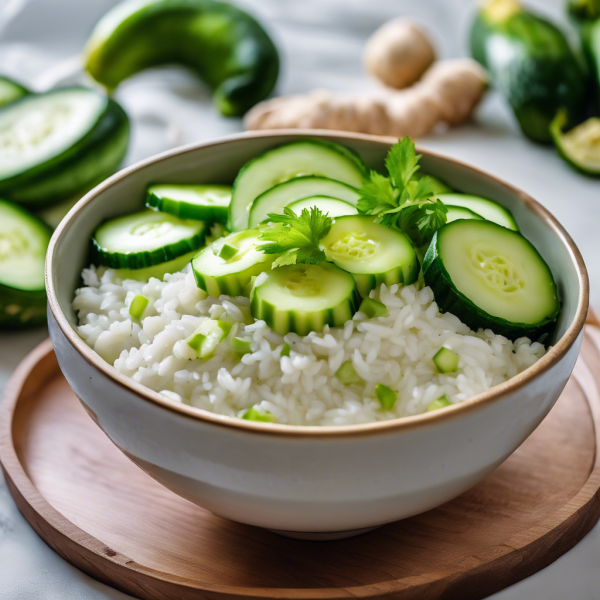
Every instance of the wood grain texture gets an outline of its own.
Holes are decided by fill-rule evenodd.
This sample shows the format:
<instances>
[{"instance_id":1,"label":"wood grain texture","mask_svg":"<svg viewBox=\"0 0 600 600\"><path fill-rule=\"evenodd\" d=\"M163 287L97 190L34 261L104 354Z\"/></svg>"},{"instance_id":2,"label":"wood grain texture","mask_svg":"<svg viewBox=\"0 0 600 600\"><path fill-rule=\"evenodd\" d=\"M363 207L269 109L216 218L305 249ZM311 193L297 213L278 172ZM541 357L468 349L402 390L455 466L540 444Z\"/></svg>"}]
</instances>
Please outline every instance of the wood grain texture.
<instances>
[{"instance_id":1,"label":"wood grain texture","mask_svg":"<svg viewBox=\"0 0 600 600\"><path fill-rule=\"evenodd\" d=\"M0 458L10 489L18 507L40 536L59 554L95 578L144 599L163 600L245 598L328 599L340 598L481 599L543 568L578 542L600 517L600 462L597 453L600 418L600 328L587 326L583 350L574 375L553 411L521 448L482 483L455 500L439 508L355 538L332 542L310 542L283 538L263 530L218 518L169 492L128 460L88 417L60 373L50 342L44 342L19 367L8 387L0 409Z\"/></svg>"}]
</instances>

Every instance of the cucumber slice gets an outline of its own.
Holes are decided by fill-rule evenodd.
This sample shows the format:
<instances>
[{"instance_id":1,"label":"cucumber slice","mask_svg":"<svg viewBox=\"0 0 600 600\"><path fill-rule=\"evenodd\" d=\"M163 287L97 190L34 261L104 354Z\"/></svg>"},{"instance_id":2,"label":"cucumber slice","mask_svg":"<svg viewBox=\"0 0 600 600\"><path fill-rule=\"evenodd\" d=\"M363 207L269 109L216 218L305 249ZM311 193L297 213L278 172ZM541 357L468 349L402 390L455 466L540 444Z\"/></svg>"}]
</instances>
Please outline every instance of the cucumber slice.
<instances>
[{"instance_id":1,"label":"cucumber slice","mask_svg":"<svg viewBox=\"0 0 600 600\"><path fill-rule=\"evenodd\" d=\"M547 264L530 242L518 233L489 221L459 220L444 226L437 231L426 254L423 265L424 283L432 288L436 302L442 311L454 314L473 329L488 329L512 339L523 337L535 338L547 330L557 317L560 307L555 281Z\"/></svg>"},{"instance_id":2,"label":"cucumber slice","mask_svg":"<svg viewBox=\"0 0 600 600\"><path fill-rule=\"evenodd\" d=\"M246 164L240 171L234 182L229 214L229 229L233 231L243 230L264 220L266 214L257 221L255 216L249 226L249 210L255 199L274 186L302 175L313 174L332 178L357 188L361 186L366 173L366 169L360 158L351 150L338 144L317 140L304 140L284 145L266 152ZM324 194L331 195L326 192L316 191L306 195ZM289 197L282 207L294 199Z\"/></svg>"},{"instance_id":3,"label":"cucumber slice","mask_svg":"<svg viewBox=\"0 0 600 600\"><path fill-rule=\"evenodd\" d=\"M283 266L265 273L256 279L250 295L251 311L254 318L264 320L273 330L282 335L292 331L300 335L306 335L312 331L321 332L326 325L340 326L353 317L356 310L358 295L353 277L348 273L329 263L324 262L318 265L299 264Z\"/></svg>"},{"instance_id":4,"label":"cucumber slice","mask_svg":"<svg viewBox=\"0 0 600 600\"><path fill-rule=\"evenodd\" d=\"M365 297L362 301L359 307L358 311L363 313L369 318L377 318L388 315L387 307L382 303L369 297Z\"/></svg>"},{"instance_id":5,"label":"cucumber slice","mask_svg":"<svg viewBox=\"0 0 600 600\"><path fill-rule=\"evenodd\" d=\"M449 206L466 208L479 215L484 219L498 224L515 231L519 230L516 222L511 212L501 205L491 200L482 197L464 194L454 193L452 194L441 194L437 196L445 205Z\"/></svg>"},{"instance_id":6,"label":"cucumber slice","mask_svg":"<svg viewBox=\"0 0 600 600\"><path fill-rule=\"evenodd\" d=\"M421 171L417 171L417 172L413 174L413 178L418 182L422 177L427 176L431 179L433 193L436 194L452 193L454 190L450 186L440 179L434 176L428 174Z\"/></svg>"},{"instance_id":7,"label":"cucumber slice","mask_svg":"<svg viewBox=\"0 0 600 600\"><path fill-rule=\"evenodd\" d=\"M272 213L279 214L283 213L283 208L300 199L317 196L326 196L344 201L356 206L360 196L358 189L338 181L326 177L310 176L301 176L274 186L256 198L250 207L249 226L254 227L267 219L268 214Z\"/></svg>"},{"instance_id":8,"label":"cucumber slice","mask_svg":"<svg viewBox=\"0 0 600 600\"><path fill-rule=\"evenodd\" d=\"M600 177L600 118L594 117L588 119L567 132L562 131L569 121L566 112L561 110L551 124L550 131L555 145L561 157L574 169L585 174L596 177Z\"/></svg>"},{"instance_id":9,"label":"cucumber slice","mask_svg":"<svg viewBox=\"0 0 600 600\"><path fill-rule=\"evenodd\" d=\"M123 281L129 279L139 281L147 281L151 278L162 280L166 274L176 273L186 267L197 254L197 249L191 252L183 255L175 259L152 266L144 268L134 269L115 269L115 277Z\"/></svg>"},{"instance_id":10,"label":"cucumber slice","mask_svg":"<svg viewBox=\"0 0 600 600\"><path fill-rule=\"evenodd\" d=\"M46 319L46 299L44 275L45 256L52 231L38 218L10 202L0 200L0 328L15 328L43 324Z\"/></svg>"},{"instance_id":11,"label":"cucumber slice","mask_svg":"<svg viewBox=\"0 0 600 600\"><path fill-rule=\"evenodd\" d=\"M447 218L447 223L453 222L453 221L461 219L466 219L483 220L483 217L479 215L471 210L466 208L457 206L447 205L448 212L446 216Z\"/></svg>"},{"instance_id":12,"label":"cucumber slice","mask_svg":"<svg viewBox=\"0 0 600 600\"><path fill-rule=\"evenodd\" d=\"M0 76L0 107L4 106L30 93L26 88L14 81L4 76Z\"/></svg>"},{"instance_id":13,"label":"cucumber slice","mask_svg":"<svg viewBox=\"0 0 600 600\"><path fill-rule=\"evenodd\" d=\"M221 238L200 252L192 261L192 267L197 285L211 296L217 297L223 294L231 296L237 296L244 295L246 289L252 278L269 269L277 255L268 255L256 249L255 245L261 233L254 229L231 234L225 238ZM220 256L226 245L238 250L227 260Z\"/></svg>"},{"instance_id":14,"label":"cucumber slice","mask_svg":"<svg viewBox=\"0 0 600 600\"><path fill-rule=\"evenodd\" d=\"M81 87L59 89L42 94L31 94L0 109L0 194L10 200L32 207L42 208L61 201L90 188L114 172L124 157L129 140L129 126L127 117L118 104L95 91Z\"/></svg>"},{"instance_id":15,"label":"cucumber slice","mask_svg":"<svg viewBox=\"0 0 600 600\"><path fill-rule=\"evenodd\" d=\"M231 187L224 185L188 185L166 184L155 184L148 187L147 192L146 206L185 219L191 219L212 222L226 223L231 196Z\"/></svg>"},{"instance_id":16,"label":"cucumber slice","mask_svg":"<svg viewBox=\"0 0 600 600\"><path fill-rule=\"evenodd\" d=\"M297 215L301 215L302 210L306 209L310 211L311 207L316 207L324 214L332 218L348 215L357 215L358 211L355 206L347 202L334 198L323 196L312 196L314 197L305 198L291 203L287 206Z\"/></svg>"},{"instance_id":17,"label":"cucumber slice","mask_svg":"<svg viewBox=\"0 0 600 600\"><path fill-rule=\"evenodd\" d=\"M139 269L170 261L199 248L203 245L208 228L204 222L180 219L171 215L147 209L136 213L109 220L97 228L92 240L95 259L99 264L114 268Z\"/></svg>"},{"instance_id":18,"label":"cucumber slice","mask_svg":"<svg viewBox=\"0 0 600 600\"><path fill-rule=\"evenodd\" d=\"M419 263L414 248L406 235L399 231L374 222L373 217L360 215L340 217L335 220L328 234L321 242L327 258L339 267L352 274L355 278L358 290L362 297L367 297L372 289L378 288L384 283L388 285L396 284L407 285L417 280L419 269Z\"/></svg>"}]
</instances>

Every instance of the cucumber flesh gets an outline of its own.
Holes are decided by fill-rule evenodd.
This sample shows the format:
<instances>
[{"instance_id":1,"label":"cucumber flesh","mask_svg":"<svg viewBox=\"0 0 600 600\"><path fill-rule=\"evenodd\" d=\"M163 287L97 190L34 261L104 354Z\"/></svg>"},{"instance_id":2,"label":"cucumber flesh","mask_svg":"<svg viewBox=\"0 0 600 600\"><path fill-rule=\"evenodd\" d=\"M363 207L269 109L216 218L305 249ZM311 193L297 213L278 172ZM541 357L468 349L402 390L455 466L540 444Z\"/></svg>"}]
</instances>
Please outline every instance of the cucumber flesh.
<instances>
[{"instance_id":1,"label":"cucumber flesh","mask_svg":"<svg viewBox=\"0 0 600 600\"><path fill-rule=\"evenodd\" d=\"M571 166L582 173L600 178L600 118L592 117L567 132L562 132L568 120L566 112L560 111L552 123L550 129L554 143L561 157Z\"/></svg>"},{"instance_id":2,"label":"cucumber flesh","mask_svg":"<svg viewBox=\"0 0 600 600\"><path fill-rule=\"evenodd\" d=\"M264 320L273 330L282 335L292 332L305 336L312 331L321 332L326 325L340 326L352 318L356 310L358 296L354 277L332 264L325 262L318 265L299 264L283 266L264 273L256 279L250 294L251 312L254 318Z\"/></svg>"},{"instance_id":3,"label":"cucumber flesh","mask_svg":"<svg viewBox=\"0 0 600 600\"><path fill-rule=\"evenodd\" d=\"M439 229L434 236L423 263L424 283L432 288L436 302L442 311L452 313L474 330L490 328L494 333L513 339L525 336L533 339L546 331L556 319L560 308L556 284L547 264L530 242L518 233L488 221L458 220Z\"/></svg>"},{"instance_id":4,"label":"cucumber flesh","mask_svg":"<svg viewBox=\"0 0 600 600\"><path fill-rule=\"evenodd\" d=\"M203 244L208 227L204 222L180 219L171 215L147 209L140 212L112 219L98 227L92 239L95 258L99 264L115 268L138 269L152 266L175 259L194 250L198 250Z\"/></svg>"},{"instance_id":5,"label":"cucumber flesh","mask_svg":"<svg viewBox=\"0 0 600 600\"><path fill-rule=\"evenodd\" d=\"M255 227L260 223L267 219L268 214L272 213L283 214L283 208L298 200L316 196L325 196L345 201L356 207L361 194L356 188L336 180L318 176L300 176L274 186L256 198L250 207L249 222L249 227Z\"/></svg>"},{"instance_id":6,"label":"cucumber flesh","mask_svg":"<svg viewBox=\"0 0 600 600\"><path fill-rule=\"evenodd\" d=\"M466 208L457 206L447 205L448 211L446 217L447 217L446 222L449 223L461 219L466 219L483 220L483 217L472 211Z\"/></svg>"},{"instance_id":7,"label":"cucumber flesh","mask_svg":"<svg viewBox=\"0 0 600 600\"><path fill-rule=\"evenodd\" d=\"M324 196L316 196L303 199L291 203L287 206L297 215L300 215L303 209L309 210L313 207L318 208L324 214L332 218L348 215L357 215L358 211L356 207L347 202L333 198Z\"/></svg>"},{"instance_id":8,"label":"cucumber flesh","mask_svg":"<svg viewBox=\"0 0 600 600\"><path fill-rule=\"evenodd\" d=\"M336 378L344 385L362 384L364 381L358 374L355 369L352 361L345 361L335 373Z\"/></svg>"},{"instance_id":9,"label":"cucumber flesh","mask_svg":"<svg viewBox=\"0 0 600 600\"><path fill-rule=\"evenodd\" d=\"M146 206L181 218L213 222L226 223L231 196L231 187L224 185L188 185L166 184L155 184L148 187L147 192Z\"/></svg>"},{"instance_id":10,"label":"cucumber flesh","mask_svg":"<svg viewBox=\"0 0 600 600\"><path fill-rule=\"evenodd\" d=\"M4 106L30 93L25 87L6 77L0 75L0 107Z\"/></svg>"},{"instance_id":11,"label":"cucumber flesh","mask_svg":"<svg viewBox=\"0 0 600 600\"><path fill-rule=\"evenodd\" d=\"M431 402L427 407L426 412L434 411L451 405L451 403L444 394L443 396Z\"/></svg>"},{"instance_id":12,"label":"cucumber flesh","mask_svg":"<svg viewBox=\"0 0 600 600\"><path fill-rule=\"evenodd\" d=\"M126 115L117 103L96 91L81 87L57 89L43 94L30 94L0 109L0 194L10 200L33 207L42 208L66 199L92 187L114 172L124 157L129 140L129 123Z\"/></svg>"},{"instance_id":13,"label":"cucumber flesh","mask_svg":"<svg viewBox=\"0 0 600 600\"><path fill-rule=\"evenodd\" d=\"M231 296L237 296L244 295L247 287L252 278L269 269L276 256L266 254L256 249L255 245L261 233L254 229L231 234L225 238L221 238L200 252L192 262L192 267L198 287L206 292L211 296L217 297L223 294ZM236 253L226 253L231 257L227 259L220 256L226 246L236 249Z\"/></svg>"},{"instance_id":14,"label":"cucumber flesh","mask_svg":"<svg viewBox=\"0 0 600 600\"><path fill-rule=\"evenodd\" d=\"M397 400L397 393L393 390L387 386L383 384L378 384L375 388L375 394L381 405L383 410L391 410L395 404Z\"/></svg>"},{"instance_id":15,"label":"cucumber flesh","mask_svg":"<svg viewBox=\"0 0 600 600\"><path fill-rule=\"evenodd\" d=\"M45 323L46 299L44 273L44 265L46 252L51 235L51 230L41 220L15 205L0 199L0 328L14 328Z\"/></svg>"},{"instance_id":16,"label":"cucumber flesh","mask_svg":"<svg viewBox=\"0 0 600 600\"><path fill-rule=\"evenodd\" d=\"M249 226L249 210L255 199L269 189L278 184L302 175L319 175L332 178L357 188L362 185L366 172L366 168L358 156L346 147L334 143L317 140L304 140L287 144L271 150L252 160L241 169L234 183L229 214L229 229L236 232L245 229ZM290 202L291 198L284 205Z\"/></svg>"},{"instance_id":17,"label":"cucumber flesh","mask_svg":"<svg viewBox=\"0 0 600 600\"><path fill-rule=\"evenodd\" d=\"M441 194L437 196L445 205L449 206L466 208L479 215L484 219L498 224L518 232L518 226L511 212L501 205L494 201L481 197L472 195L455 193L453 194Z\"/></svg>"},{"instance_id":18,"label":"cucumber flesh","mask_svg":"<svg viewBox=\"0 0 600 600\"><path fill-rule=\"evenodd\" d=\"M433 361L438 371L443 374L455 372L457 370L459 363L459 356L457 355L451 350L445 347L441 347L433 357Z\"/></svg>"},{"instance_id":19,"label":"cucumber flesh","mask_svg":"<svg viewBox=\"0 0 600 600\"><path fill-rule=\"evenodd\" d=\"M419 269L419 263L414 248L406 235L399 231L374 222L373 217L360 215L339 217L335 220L328 234L321 242L324 252L329 260L354 276L361 297L367 297L372 289L378 288L384 283L389 286L395 284L407 285L417 280Z\"/></svg>"}]
</instances>

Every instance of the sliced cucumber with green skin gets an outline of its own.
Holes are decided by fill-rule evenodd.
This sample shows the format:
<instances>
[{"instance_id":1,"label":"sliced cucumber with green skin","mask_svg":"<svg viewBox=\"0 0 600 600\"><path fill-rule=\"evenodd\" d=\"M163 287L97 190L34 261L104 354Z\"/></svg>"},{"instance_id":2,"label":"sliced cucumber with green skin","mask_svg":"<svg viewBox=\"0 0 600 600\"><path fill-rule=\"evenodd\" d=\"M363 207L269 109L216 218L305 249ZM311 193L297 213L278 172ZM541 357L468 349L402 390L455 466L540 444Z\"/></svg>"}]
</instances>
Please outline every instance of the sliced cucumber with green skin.
<instances>
[{"instance_id":1,"label":"sliced cucumber with green skin","mask_svg":"<svg viewBox=\"0 0 600 600\"><path fill-rule=\"evenodd\" d=\"M147 191L146 206L185 219L191 219L212 222L226 223L231 196L231 187L224 185L197 185L155 184L148 187Z\"/></svg>"},{"instance_id":2,"label":"sliced cucumber with green skin","mask_svg":"<svg viewBox=\"0 0 600 600\"><path fill-rule=\"evenodd\" d=\"M198 287L206 292L211 296L218 297L222 294L232 296L244 295L246 289L252 278L270 269L277 255L269 255L257 250L255 246L262 232L254 229L234 233L217 241L200 252L192 261L192 267ZM238 250L228 260L220 256L222 250L226 245Z\"/></svg>"},{"instance_id":3,"label":"sliced cucumber with green skin","mask_svg":"<svg viewBox=\"0 0 600 600\"><path fill-rule=\"evenodd\" d=\"M588 119L567 132L562 132L567 122L567 114L563 111L559 111L550 128L554 143L561 157L572 167L576 170L590 176L600 177L600 118L594 117Z\"/></svg>"},{"instance_id":4,"label":"sliced cucumber with green skin","mask_svg":"<svg viewBox=\"0 0 600 600\"><path fill-rule=\"evenodd\" d=\"M0 194L8 199L33 208L49 206L90 188L112 174L118 167L126 153L129 137L129 124L127 116L117 103L93 90L81 87L72 87L26 96L0 109Z\"/></svg>"},{"instance_id":5,"label":"sliced cucumber with green skin","mask_svg":"<svg viewBox=\"0 0 600 600\"><path fill-rule=\"evenodd\" d=\"M433 357L433 361L438 371L443 374L455 372L457 370L459 363L459 356L455 354L452 350L442 346Z\"/></svg>"},{"instance_id":6,"label":"sliced cucumber with green skin","mask_svg":"<svg viewBox=\"0 0 600 600\"><path fill-rule=\"evenodd\" d=\"M320 140L303 140L284 145L268 151L247 163L239 172L233 186L229 215L229 230L234 231L243 230L264 220L266 215L256 220L256 214L250 224L249 217L250 206L261 194L278 184L303 175L319 175L340 181L356 188L361 186L366 174L366 168L359 156L349 149L341 145ZM306 195L324 194L331 195L326 192L316 191ZM282 207L294 199L289 197ZM273 212L269 206L267 212Z\"/></svg>"},{"instance_id":7,"label":"sliced cucumber with green skin","mask_svg":"<svg viewBox=\"0 0 600 600\"><path fill-rule=\"evenodd\" d=\"M4 106L30 93L26 88L14 81L4 76L0 76L0 107Z\"/></svg>"},{"instance_id":8,"label":"sliced cucumber with green skin","mask_svg":"<svg viewBox=\"0 0 600 600\"><path fill-rule=\"evenodd\" d=\"M115 269L115 277L123 281L129 279L139 281L147 281L151 278L162 280L166 274L170 274L178 272L185 268L198 253L198 249L193 251L172 260L148 267L136 269L125 269L123 268Z\"/></svg>"},{"instance_id":9,"label":"sliced cucumber with green skin","mask_svg":"<svg viewBox=\"0 0 600 600\"><path fill-rule=\"evenodd\" d=\"M51 230L44 222L21 208L7 201L0 200L0 328L12 329L43 324L46 320L46 298L44 274L44 265L46 252L51 235Z\"/></svg>"},{"instance_id":10,"label":"sliced cucumber with green skin","mask_svg":"<svg viewBox=\"0 0 600 600\"><path fill-rule=\"evenodd\" d=\"M283 266L264 273L256 279L250 294L251 312L254 318L264 320L273 330L282 335L292 332L305 336L312 331L321 332L326 325L340 326L352 318L356 311L358 296L354 279L350 274L327 262L317 265L299 264Z\"/></svg>"},{"instance_id":11,"label":"sliced cucumber with green skin","mask_svg":"<svg viewBox=\"0 0 600 600\"><path fill-rule=\"evenodd\" d=\"M484 219L498 224L518 232L518 226L511 212L501 205L496 202L489 199L472 195L455 193L453 194L441 194L437 196L445 205L449 206L466 208L479 215Z\"/></svg>"},{"instance_id":12,"label":"sliced cucumber with green skin","mask_svg":"<svg viewBox=\"0 0 600 600\"><path fill-rule=\"evenodd\" d=\"M417 171L413 176L413 177L417 182L425 176L429 177L431 181L431 188L434 194L452 193L454 190L450 186L440 179L434 176L428 174L421 171Z\"/></svg>"},{"instance_id":13,"label":"sliced cucumber with green skin","mask_svg":"<svg viewBox=\"0 0 600 600\"><path fill-rule=\"evenodd\" d=\"M249 227L255 227L266 219L270 213L283 214L283 208L300 199L317 196L326 196L344 201L356 206L360 197L359 189L327 177L313 176L300 176L274 186L256 198L250 207L249 222Z\"/></svg>"},{"instance_id":14,"label":"sliced cucumber with green skin","mask_svg":"<svg viewBox=\"0 0 600 600\"><path fill-rule=\"evenodd\" d=\"M348 215L357 215L358 211L356 207L347 202L333 198L324 196L316 196L303 199L291 203L287 206L297 215L300 215L304 209L309 210L313 207L318 208L323 214L333 218Z\"/></svg>"},{"instance_id":15,"label":"sliced cucumber with green skin","mask_svg":"<svg viewBox=\"0 0 600 600\"><path fill-rule=\"evenodd\" d=\"M209 227L204 222L180 219L171 215L147 209L136 213L112 219L102 224L96 229L92 241L95 261L99 264L114 268L139 269L170 261L190 252L201 248Z\"/></svg>"},{"instance_id":16,"label":"sliced cucumber with green skin","mask_svg":"<svg viewBox=\"0 0 600 600\"><path fill-rule=\"evenodd\" d=\"M458 220L439 229L434 236L423 263L424 283L432 288L436 302L442 311L452 313L474 330L489 328L495 333L513 340L523 336L533 339L548 330L557 317L560 307L556 284L549 267L531 243L518 233L488 221Z\"/></svg>"},{"instance_id":17,"label":"sliced cucumber with green skin","mask_svg":"<svg viewBox=\"0 0 600 600\"><path fill-rule=\"evenodd\" d=\"M378 288L384 283L389 286L395 284L407 285L417 280L419 269L419 263L414 248L406 235L399 231L374 222L373 217L361 215L340 217L336 219L327 235L320 243L328 259L338 266L353 275L359 292L362 297L367 297L372 289Z\"/></svg>"},{"instance_id":18,"label":"sliced cucumber with green skin","mask_svg":"<svg viewBox=\"0 0 600 600\"><path fill-rule=\"evenodd\" d=\"M469 209L463 207L448 205L447 206L448 211L446 215L446 222L449 223L461 219L466 219L483 220L483 217Z\"/></svg>"}]
</instances>

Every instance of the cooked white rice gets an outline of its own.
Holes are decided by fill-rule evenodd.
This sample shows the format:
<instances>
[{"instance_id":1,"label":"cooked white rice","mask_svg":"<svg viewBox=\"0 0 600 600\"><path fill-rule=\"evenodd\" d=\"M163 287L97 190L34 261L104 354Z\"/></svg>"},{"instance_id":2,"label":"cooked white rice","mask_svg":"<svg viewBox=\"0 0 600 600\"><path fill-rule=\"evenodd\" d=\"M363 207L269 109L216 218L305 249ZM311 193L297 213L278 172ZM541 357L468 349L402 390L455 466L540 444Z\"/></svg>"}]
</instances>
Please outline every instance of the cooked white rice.
<instances>
[{"instance_id":1,"label":"cooked white rice","mask_svg":"<svg viewBox=\"0 0 600 600\"><path fill-rule=\"evenodd\" d=\"M265 323L251 318L248 298L223 296L217 298L208 297L197 287L190 269L146 282L118 279L116 271L92 268L83 270L84 287L76 291L73 307L79 314L79 333L86 343L117 370L175 402L181 402L219 414L240 417L253 405L259 412L269 411L279 423L297 425L347 425L386 420L424 412L430 403L444 395L454 404L483 391L512 377L533 364L546 353L544 346L524 338L513 342L488 330L473 332L454 315L439 313L430 288L382 286L380 299L388 309L388 316L370 319L359 313L343 326L302 337L292 333L282 336L272 331ZM205 318L221 319L234 324L231 332L208 360L188 359L180 341L191 335ZM457 373L439 374L431 359L441 346L449 348L461 357ZM384 411L373 392L378 382L398 391L398 399L392 411ZM351 361L365 384L345 386L334 375L344 361ZM252 341L252 352L239 359L233 352L228 341L245 333ZM136 294L146 295L150 300L141 322L129 315L129 305ZM280 355L285 341L292 347L289 357Z\"/></svg>"}]
</instances>

